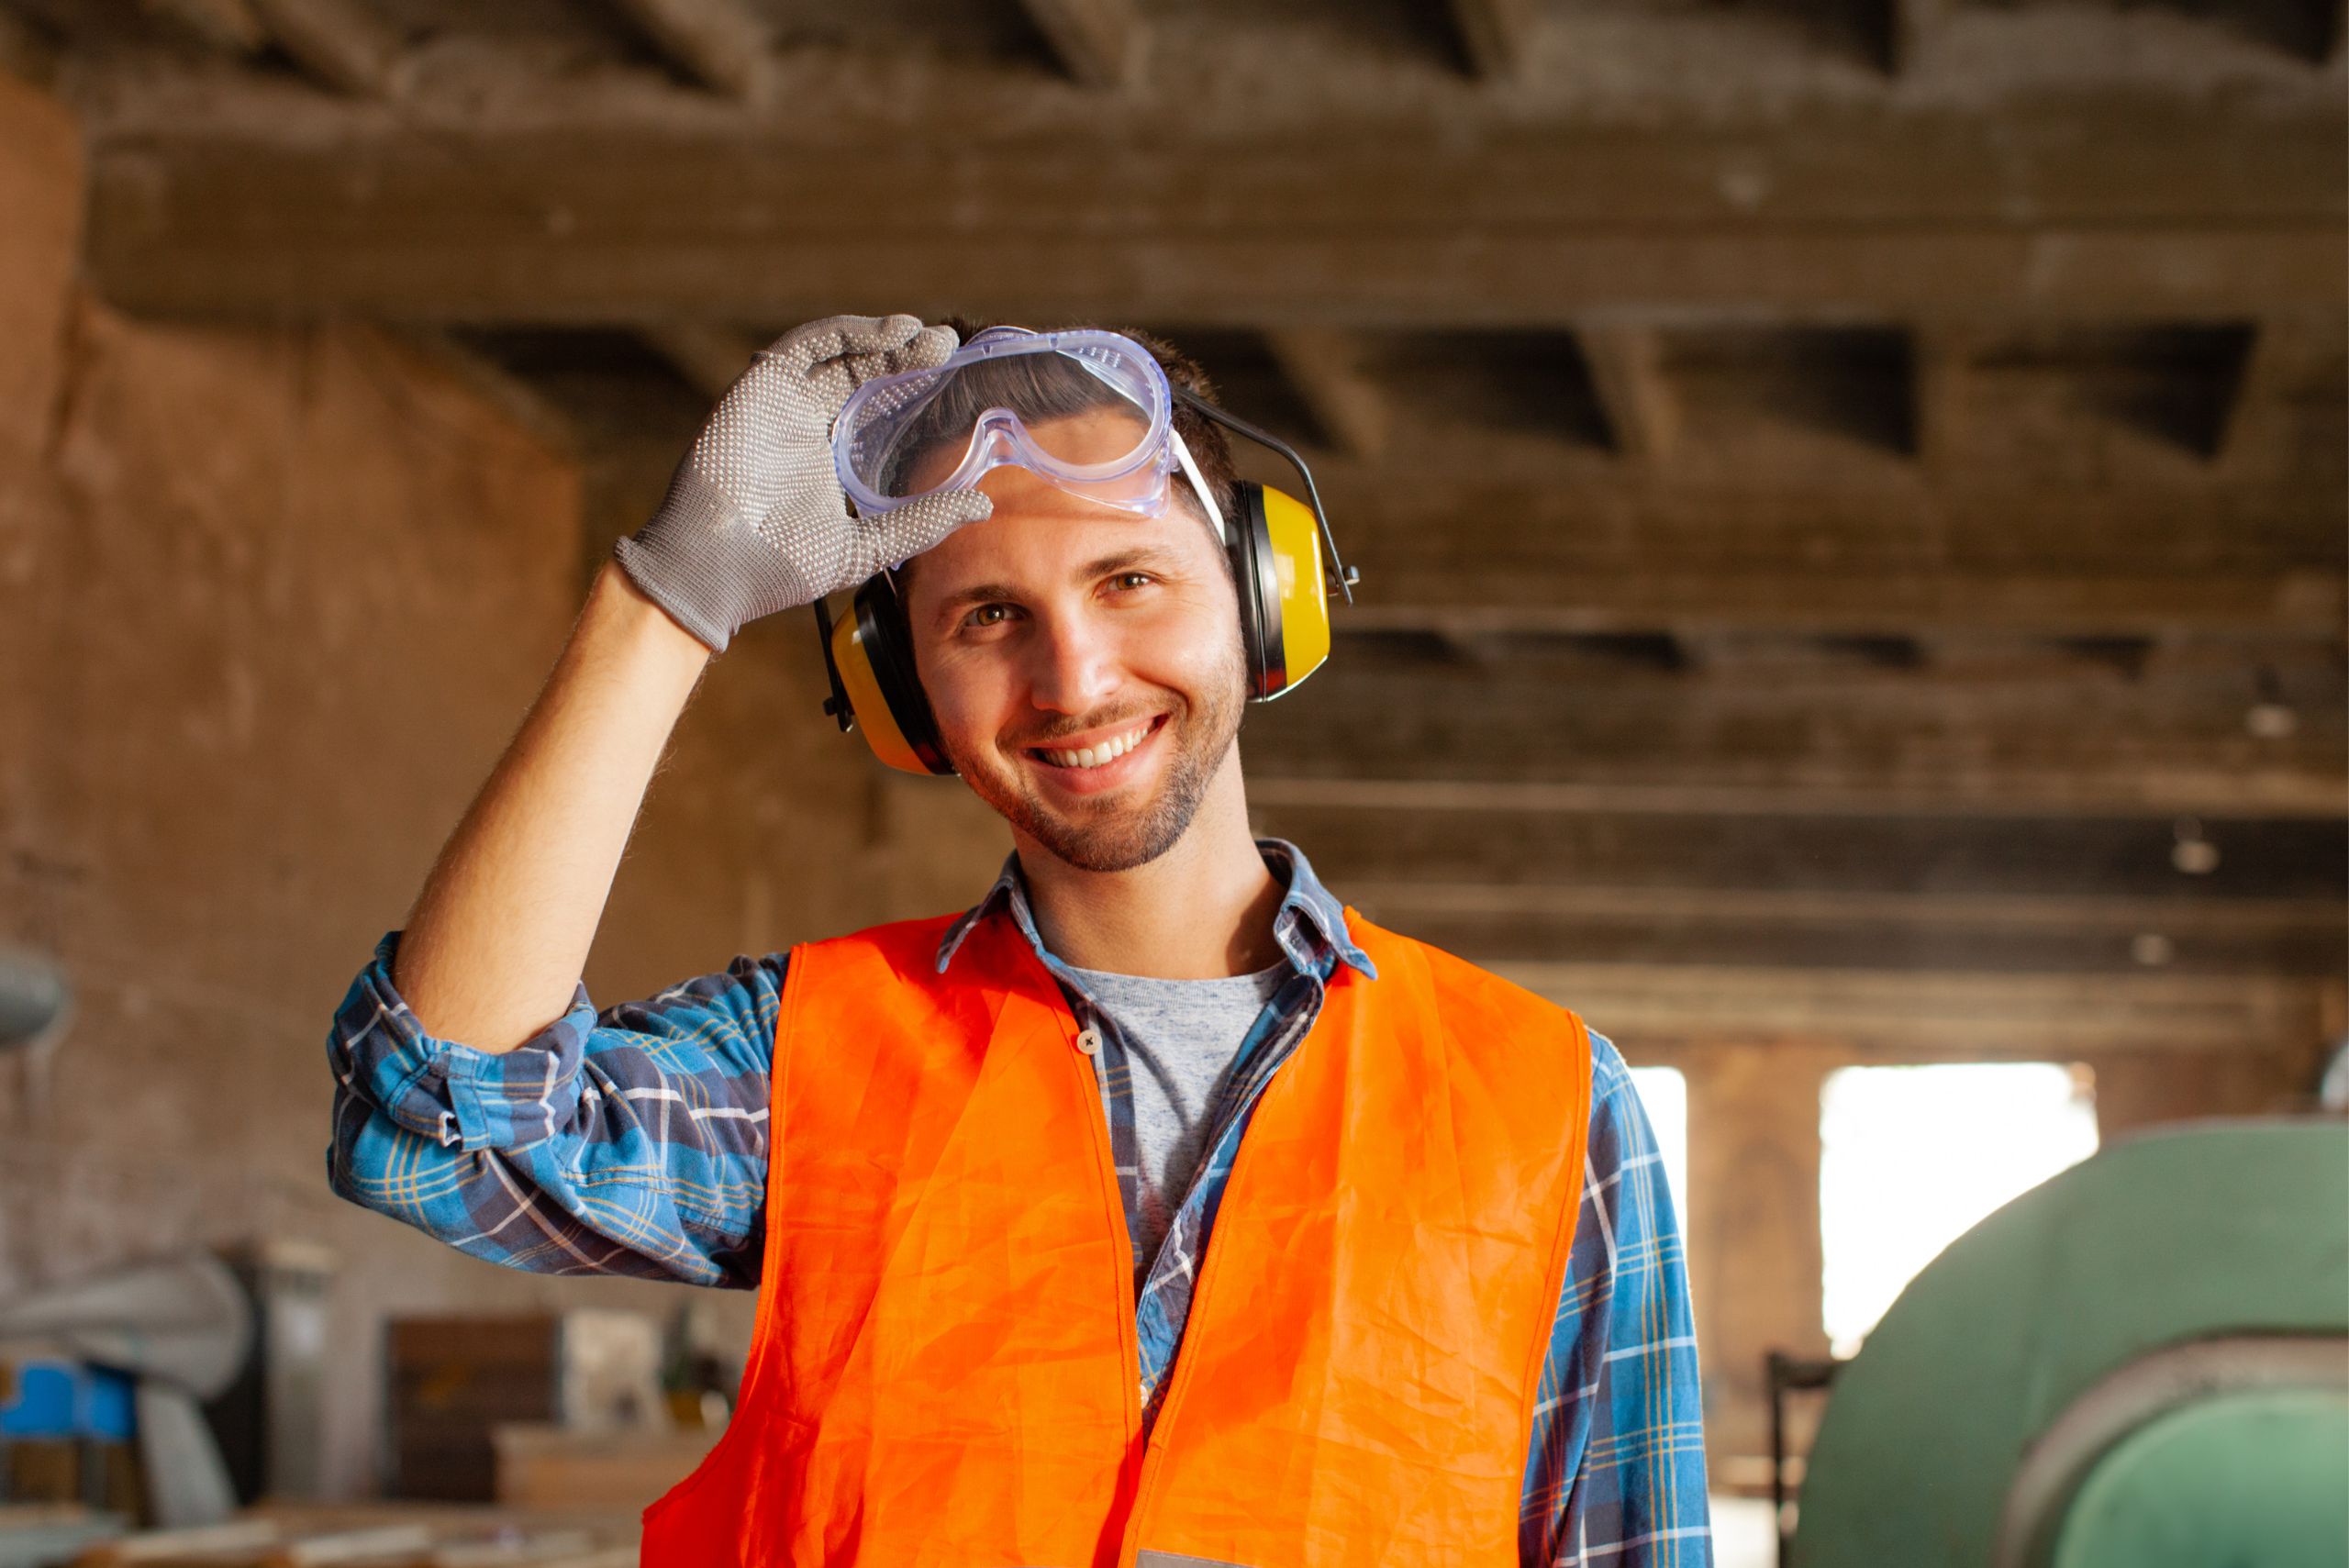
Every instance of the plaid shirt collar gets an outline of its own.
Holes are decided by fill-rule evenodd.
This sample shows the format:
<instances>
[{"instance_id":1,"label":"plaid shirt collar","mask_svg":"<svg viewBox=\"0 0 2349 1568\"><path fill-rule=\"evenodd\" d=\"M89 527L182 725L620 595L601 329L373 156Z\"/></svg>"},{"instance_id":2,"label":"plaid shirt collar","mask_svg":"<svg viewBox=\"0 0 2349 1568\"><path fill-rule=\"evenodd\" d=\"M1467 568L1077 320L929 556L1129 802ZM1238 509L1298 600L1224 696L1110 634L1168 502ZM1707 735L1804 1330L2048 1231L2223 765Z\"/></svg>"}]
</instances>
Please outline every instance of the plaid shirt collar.
<instances>
[{"instance_id":1,"label":"plaid shirt collar","mask_svg":"<svg viewBox=\"0 0 2349 1568\"><path fill-rule=\"evenodd\" d=\"M1319 881L1303 852L1286 840L1269 838L1255 840L1268 870L1287 887L1274 921L1274 938L1297 971L1327 977L1337 962L1345 962L1369 979L1376 979L1375 966L1350 937L1341 903ZM985 896L947 930L938 949L937 972L944 973L967 936L984 918L1008 913L1049 970L1059 975L1065 968L1048 951L1034 921L1017 851L1007 858L997 880Z\"/></svg>"}]
</instances>

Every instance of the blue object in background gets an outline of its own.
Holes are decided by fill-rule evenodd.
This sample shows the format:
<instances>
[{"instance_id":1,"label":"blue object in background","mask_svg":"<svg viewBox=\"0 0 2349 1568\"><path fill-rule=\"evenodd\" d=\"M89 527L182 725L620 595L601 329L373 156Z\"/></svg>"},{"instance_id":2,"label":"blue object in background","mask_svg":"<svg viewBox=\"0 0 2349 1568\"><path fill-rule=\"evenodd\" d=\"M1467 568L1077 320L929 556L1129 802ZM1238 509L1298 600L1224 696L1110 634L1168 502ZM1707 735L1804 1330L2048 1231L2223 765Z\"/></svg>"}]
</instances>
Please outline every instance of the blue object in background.
<instances>
[{"instance_id":1,"label":"blue object in background","mask_svg":"<svg viewBox=\"0 0 2349 1568\"><path fill-rule=\"evenodd\" d=\"M15 1396L0 1407L0 1440L67 1440L80 1438L117 1441L129 1440L134 1433L132 1380L122 1373L68 1362L45 1360L17 1363L14 1369Z\"/></svg>"}]
</instances>

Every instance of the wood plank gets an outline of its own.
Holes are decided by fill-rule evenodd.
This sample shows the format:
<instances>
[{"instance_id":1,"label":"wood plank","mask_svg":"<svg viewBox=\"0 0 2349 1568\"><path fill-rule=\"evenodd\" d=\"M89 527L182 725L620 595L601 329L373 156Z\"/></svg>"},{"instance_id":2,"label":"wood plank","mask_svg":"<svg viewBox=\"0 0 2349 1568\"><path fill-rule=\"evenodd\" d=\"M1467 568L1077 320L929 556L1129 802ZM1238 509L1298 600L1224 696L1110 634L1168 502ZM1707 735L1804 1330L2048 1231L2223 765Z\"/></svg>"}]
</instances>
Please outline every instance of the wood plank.
<instances>
[{"instance_id":1,"label":"wood plank","mask_svg":"<svg viewBox=\"0 0 2349 1568\"><path fill-rule=\"evenodd\" d=\"M1993 575L1962 573L1867 573L1536 572L1523 569L1486 573L1410 573L1400 584L1368 573L1355 605L1338 613L1337 631L1426 631L1457 639L1504 633L1606 633L1728 628L1846 634L1945 629L2089 637L2242 632L2281 637L2338 636L2349 609L2349 588L2336 573L2311 571L2260 575Z\"/></svg>"},{"instance_id":2,"label":"wood plank","mask_svg":"<svg viewBox=\"0 0 2349 1568\"><path fill-rule=\"evenodd\" d=\"M1131 83L1140 71L1148 32L1131 0L1019 0L1024 10L1045 39L1071 78L1083 86L1110 90Z\"/></svg>"},{"instance_id":3,"label":"wood plank","mask_svg":"<svg viewBox=\"0 0 2349 1568\"><path fill-rule=\"evenodd\" d=\"M2327 1021L2341 1012L2339 983L2235 976L1982 974L1822 970L1795 971L1727 966L1508 962L1491 966L1504 977L1580 1012L1595 1029L1642 1046L1832 1043L1890 1058L2065 1058L2083 1052L2244 1051L2304 1049L2322 1039Z\"/></svg>"}]
</instances>

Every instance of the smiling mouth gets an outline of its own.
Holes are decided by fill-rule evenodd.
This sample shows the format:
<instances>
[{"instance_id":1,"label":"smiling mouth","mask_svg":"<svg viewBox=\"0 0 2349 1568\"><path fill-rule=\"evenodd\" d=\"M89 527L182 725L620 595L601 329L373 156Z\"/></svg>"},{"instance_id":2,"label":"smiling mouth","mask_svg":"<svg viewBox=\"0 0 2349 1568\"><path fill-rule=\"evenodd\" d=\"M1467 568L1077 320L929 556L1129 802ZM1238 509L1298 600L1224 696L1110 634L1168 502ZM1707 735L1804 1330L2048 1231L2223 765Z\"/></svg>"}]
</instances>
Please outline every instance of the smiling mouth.
<instances>
[{"instance_id":1,"label":"smiling mouth","mask_svg":"<svg viewBox=\"0 0 2349 1568\"><path fill-rule=\"evenodd\" d=\"M1074 749L1030 748L1030 754L1056 767L1083 770L1103 766L1131 751L1150 736L1163 717L1159 716L1137 725L1129 730L1089 747Z\"/></svg>"}]
</instances>

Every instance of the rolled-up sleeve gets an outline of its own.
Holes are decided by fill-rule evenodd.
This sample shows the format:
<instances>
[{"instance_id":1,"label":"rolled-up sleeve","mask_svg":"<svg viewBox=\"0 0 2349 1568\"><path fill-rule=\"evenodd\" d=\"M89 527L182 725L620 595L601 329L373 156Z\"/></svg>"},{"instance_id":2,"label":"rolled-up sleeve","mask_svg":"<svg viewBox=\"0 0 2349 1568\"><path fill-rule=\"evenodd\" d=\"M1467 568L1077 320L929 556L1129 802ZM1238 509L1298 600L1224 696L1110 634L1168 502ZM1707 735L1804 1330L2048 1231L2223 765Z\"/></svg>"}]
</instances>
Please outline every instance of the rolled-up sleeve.
<instances>
[{"instance_id":1,"label":"rolled-up sleeve","mask_svg":"<svg viewBox=\"0 0 2349 1568\"><path fill-rule=\"evenodd\" d=\"M328 1175L340 1196L414 1226L477 1257L529 1272L614 1273L751 1289L759 1280L772 1040L785 958L739 959L729 968L598 1016L582 987L568 1011L515 1051L493 1055L425 1032L392 979L397 934L385 938L340 1007L327 1046L337 1085Z\"/></svg>"},{"instance_id":2,"label":"rolled-up sleeve","mask_svg":"<svg viewBox=\"0 0 2349 1568\"><path fill-rule=\"evenodd\" d=\"M1702 1418L1702 1396L1682 1239L1660 1154L1628 1068L1612 1043L1594 1034L1593 1084L1583 1199L1538 1401L1520 1519L1521 1563L1618 1568L1702 1568L1711 1557Z\"/></svg>"}]
</instances>

